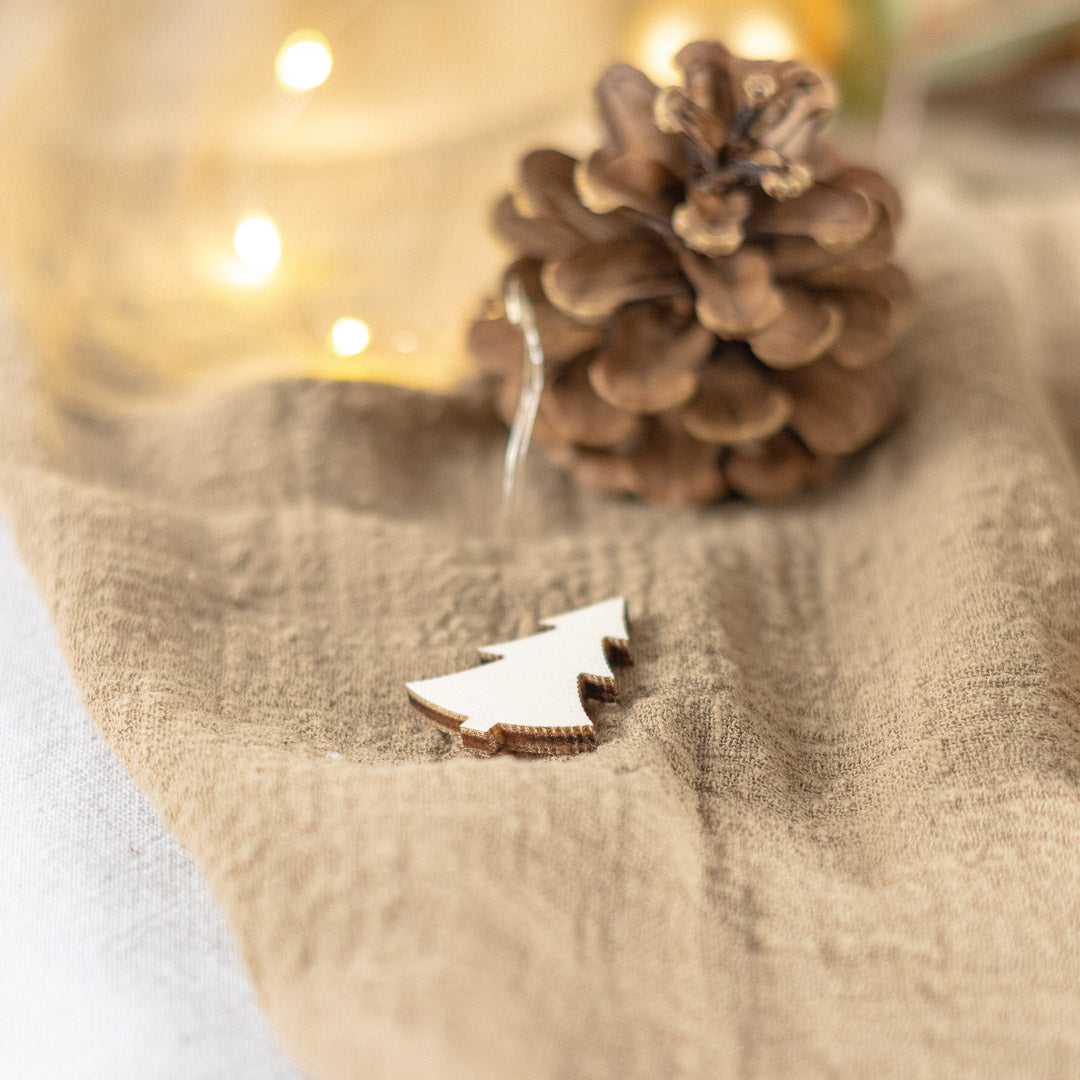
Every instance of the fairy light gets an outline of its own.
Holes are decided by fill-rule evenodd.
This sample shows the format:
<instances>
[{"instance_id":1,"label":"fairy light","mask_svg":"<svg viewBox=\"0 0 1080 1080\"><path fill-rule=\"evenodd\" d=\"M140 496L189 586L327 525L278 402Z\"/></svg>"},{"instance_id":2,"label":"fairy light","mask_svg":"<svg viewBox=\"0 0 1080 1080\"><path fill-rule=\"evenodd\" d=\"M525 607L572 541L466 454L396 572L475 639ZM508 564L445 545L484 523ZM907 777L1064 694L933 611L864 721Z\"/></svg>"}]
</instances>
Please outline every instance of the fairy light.
<instances>
[{"instance_id":1,"label":"fairy light","mask_svg":"<svg viewBox=\"0 0 1080 1080\"><path fill-rule=\"evenodd\" d=\"M343 317L336 320L332 327L330 334L330 344L332 349L338 356L347 357L358 355L366 349L370 341L370 330L366 323L356 317Z\"/></svg>"},{"instance_id":2,"label":"fairy light","mask_svg":"<svg viewBox=\"0 0 1080 1080\"><path fill-rule=\"evenodd\" d=\"M282 253L282 243L277 227L268 216L261 214L253 214L247 216L239 222L234 233L234 247L237 257L246 269L263 280L274 272L280 262Z\"/></svg>"},{"instance_id":3,"label":"fairy light","mask_svg":"<svg viewBox=\"0 0 1080 1080\"><path fill-rule=\"evenodd\" d=\"M677 83L680 79L680 74L674 63L674 57L685 44L695 38L696 25L693 20L677 12L659 18L647 31L641 49L641 60L643 69L655 81L662 85Z\"/></svg>"},{"instance_id":4,"label":"fairy light","mask_svg":"<svg viewBox=\"0 0 1080 1080\"><path fill-rule=\"evenodd\" d=\"M277 55L275 66L278 81L289 90L299 93L310 91L325 82L329 76L333 65L333 59L329 44L322 34L311 30L301 30L290 36L282 45Z\"/></svg>"},{"instance_id":5,"label":"fairy light","mask_svg":"<svg viewBox=\"0 0 1080 1080\"><path fill-rule=\"evenodd\" d=\"M790 25L778 17L766 12L755 12L746 15L734 23L729 38L730 47L737 55L750 59L788 59L799 53L799 43Z\"/></svg>"},{"instance_id":6,"label":"fairy light","mask_svg":"<svg viewBox=\"0 0 1080 1080\"><path fill-rule=\"evenodd\" d=\"M685 44L697 40L722 40L735 54L751 59L784 59L807 54L811 27L819 27L825 36L835 20L830 21L829 13L840 0L665 0L640 0L633 8L624 33L624 48L630 58L661 86L682 83L682 74L674 63L674 57ZM810 58L830 63L834 49L830 38L816 43ZM814 17L810 19L811 4Z\"/></svg>"}]
</instances>

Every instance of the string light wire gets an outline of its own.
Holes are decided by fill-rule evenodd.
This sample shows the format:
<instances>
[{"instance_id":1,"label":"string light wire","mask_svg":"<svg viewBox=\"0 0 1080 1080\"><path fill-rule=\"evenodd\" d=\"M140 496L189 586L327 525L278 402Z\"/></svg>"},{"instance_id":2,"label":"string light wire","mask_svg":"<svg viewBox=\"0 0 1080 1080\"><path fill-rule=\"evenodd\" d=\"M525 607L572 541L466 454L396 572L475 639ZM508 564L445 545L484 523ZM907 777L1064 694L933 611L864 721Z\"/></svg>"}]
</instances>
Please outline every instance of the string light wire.
<instances>
[{"instance_id":1,"label":"string light wire","mask_svg":"<svg viewBox=\"0 0 1080 1080\"><path fill-rule=\"evenodd\" d=\"M511 510L530 445L545 381L544 353L532 303L522 286L520 279L513 276L506 285L504 301L508 322L521 328L524 340L522 363L522 384L517 407L510 429L504 459L503 490L503 510L506 515Z\"/></svg>"}]
</instances>

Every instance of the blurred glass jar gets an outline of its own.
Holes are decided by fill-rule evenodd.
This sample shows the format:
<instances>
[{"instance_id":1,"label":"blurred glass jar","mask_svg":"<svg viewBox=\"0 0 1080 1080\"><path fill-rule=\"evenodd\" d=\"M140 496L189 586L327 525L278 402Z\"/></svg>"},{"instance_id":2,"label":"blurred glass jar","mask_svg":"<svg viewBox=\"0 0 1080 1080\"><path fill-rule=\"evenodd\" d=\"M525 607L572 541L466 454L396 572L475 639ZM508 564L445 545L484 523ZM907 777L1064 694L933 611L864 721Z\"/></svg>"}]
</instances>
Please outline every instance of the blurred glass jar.
<instances>
[{"instance_id":1,"label":"blurred glass jar","mask_svg":"<svg viewBox=\"0 0 1080 1080\"><path fill-rule=\"evenodd\" d=\"M7 0L0 24L11 53L30 58L0 88L0 249L6 282L56 389L86 404L146 400L189 387L293 376L368 378L436 388L450 387L467 369L461 329L501 259L485 228L489 203L509 179L517 154L539 139L565 140L601 67L616 53L626 0L318 0L299 4L272 0L100 0Z\"/></svg>"},{"instance_id":2,"label":"blurred glass jar","mask_svg":"<svg viewBox=\"0 0 1080 1080\"><path fill-rule=\"evenodd\" d=\"M358 378L446 389L471 370L463 349L463 329L503 258L486 228L488 209L525 149L545 142L579 152L595 139L588 94L604 65L621 55L663 82L676 77L669 59L688 39L719 36L745 55L777 59L798 54L839 72L850 101L874 96L883 84L894 0L490 0L5 0L0 7L0 252L4 278L56 389L83 402L143 401L188 388L284 377Z\"/></svg>"}]
</instances>

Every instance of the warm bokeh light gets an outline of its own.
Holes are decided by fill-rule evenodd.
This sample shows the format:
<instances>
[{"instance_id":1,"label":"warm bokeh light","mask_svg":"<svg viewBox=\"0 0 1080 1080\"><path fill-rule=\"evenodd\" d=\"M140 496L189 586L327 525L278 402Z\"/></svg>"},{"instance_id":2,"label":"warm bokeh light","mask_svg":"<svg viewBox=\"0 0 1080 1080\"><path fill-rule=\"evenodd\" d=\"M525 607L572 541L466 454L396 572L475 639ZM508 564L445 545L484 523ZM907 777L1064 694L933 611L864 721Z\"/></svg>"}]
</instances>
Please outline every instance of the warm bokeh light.
<instances>
[{"instance_id":1,"label":"warm bokeh light","mask_svg":"<svg viewBox=\"0 0 1080 1080\"><path fill-rule=\"evenodd\" d=\"M484 227L488 204L523 150L534 142L565 145L563 128L592 113L589 87L618 48L628 0L545 0L544 5L466 0L321 1L316 4L268 4L261 0L185 5L180 34L170 4L117 3L109 8L139 8L140 17L101 18L101 5L64 0L0 0L0 24L25 9L28 37L6 42L17 64L0 64L0 85L14 88L0 103L1 143L14 151L0 155L0 256L21 269L11 288L63 393L119 407L186 391L293 377L384 381L444 392L474 373L461 331L500 272L505 256ZM370 327L370 341L359 355L341 356L328 335L340 316L356 316ZM55 34L38 14L64 11Z\"/></svg>"},{"instance_id":2,"label":"warm bokeh light","mask_svg":"<svg viewBox=\"0 0 1080 1080\"><path fill-rule=\"evenodd\" d=\"M411 354L416 352L420 344L418 335L414 332L410 330L400 330L394 334L392 341L393 345L397 352L404 354Z\"/></svg>"},{"instance_id":3,"label":"warm bokeh light","mask_svg":"<svg viewBox=\"0 0 1080 1080\"><path fill-rule=\"evenodd\" d=\"M280 261L282 252L282 243L277 227L269 217L260 214L246 216L237 226L234 235L234 246L237 256L247 269L263 277L269 276L277 267Z\"/></svg>"},{"instance_id":4,"label":"warm bokeh light","mask_svg":"<svg viewBox=\"0 0 1080 1080\"><path fill-rule=\"evenodd\" d=\"M342 357L349 357L357 355L366 349L370 341L370 331L366 323L354 317L341 317L334 323L330 333L330 341L333 352Z\"/></svg>"},{"instance_id":5,"label":"warm bokeh light","mask_svg":"<svg viewBox=\"0 0 1080 1080\"><path fill-rule=\"evenodd\" d=\"M302 30L291 35L282 46L277 55L275 67L277 78L282 85L295 92L302 93L321 85L329 77L333 62L329 44L325 38L316 31Z\"/></svg>"},{"instance_id":6,"label":"warm bokeh light","mask_svg":"<svg viewBox=\"0 0 1080 1080\"><path fill-rule=\"evenodd\" d=\"M841 0L640 0L633 7L626 25L623 49L626 56L660 85L681 84L682 75L672 60L682 46L693 40L722 40L735 54L754 59L788 59L799 57L835 71L845 31L845 7Z\"/></svg>"},{"instance_id":7,"label":"warm bokeh light","mask_svg":"<svg viewBox=\"0 0 1080 1080\"><path fill-rule=\"evenodd\" d=\"M793 58L799 51L799 42L791 25L775 15L763 11L746 15L733 24L728 44L734 53L749 59L770 59L781 60Z\"/></svg>"},{"instance_id":8,"label":"warm bokeh light","mask_svg":"<svg viewBox=\"0 0 1080 1080\"><path fill-rule=\"evenodd\" d=\"M694 39L696 28L694 22L682 13L675 12L660 17L648 30L641 45L641 55L639 59L643 70L659 85L675 84L682 80L673 58L683 46Z\"/></svg>"}]
</instances>

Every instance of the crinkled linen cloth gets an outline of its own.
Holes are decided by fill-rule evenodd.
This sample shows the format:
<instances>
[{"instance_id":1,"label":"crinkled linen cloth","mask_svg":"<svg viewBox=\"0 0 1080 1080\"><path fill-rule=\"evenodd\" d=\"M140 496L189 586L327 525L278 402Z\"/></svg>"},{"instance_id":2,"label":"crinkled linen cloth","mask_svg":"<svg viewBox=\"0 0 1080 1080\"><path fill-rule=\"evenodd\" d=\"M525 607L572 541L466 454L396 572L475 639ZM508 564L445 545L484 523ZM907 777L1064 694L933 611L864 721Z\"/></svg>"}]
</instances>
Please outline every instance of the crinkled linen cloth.
<instances>
[{"instance_id":1,"label":"crinkled linen cloth","mask_svg":"<svg viewBox=\"0 0 1080 1080\"><path fill-rule=\"evenodd\" d=\"M268 1018L293 1058L314 1078L545 1078L1067 1077L1080 1074L1080 218L1077 200L974 199L932 184L913 197L905 254L925 297L921 315L895 356L910 403L903 426L814 492L778 509L735 504L680 513L582 494L533 461L516 534L500 540L494 522L503 434L467 402L361 385L280 384L187 403L163 416L107 420L32 395L27 349L5 336L0 391L0 499L47 606L86 706L115 753L201 869L236 938ZM597 752L561 760L473 759L409 709L402 684L472 665L477 644L533 632L540 617L618 594L628 599L635 664L619 672L620 701L599 712Z\"/></svg>"}]
</instances>

